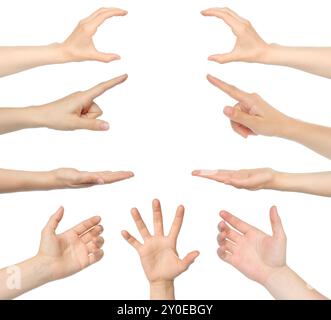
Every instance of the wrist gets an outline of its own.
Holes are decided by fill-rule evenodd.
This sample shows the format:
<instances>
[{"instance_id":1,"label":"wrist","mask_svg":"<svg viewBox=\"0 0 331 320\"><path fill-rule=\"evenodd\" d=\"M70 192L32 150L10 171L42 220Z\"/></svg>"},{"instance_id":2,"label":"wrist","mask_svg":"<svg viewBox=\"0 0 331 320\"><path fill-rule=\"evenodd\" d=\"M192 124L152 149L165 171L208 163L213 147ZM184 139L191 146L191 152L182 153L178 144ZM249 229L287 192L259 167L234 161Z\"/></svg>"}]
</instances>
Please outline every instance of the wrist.
<instances>
[{"instance_id":1,"label":"wrist","mask_svg":"<svg viewBox=\"0 0 331 320\"><path fill-rule=\"evenodd\" d=\"M279 278L284 276L284 274L288 273L289 267L285 264L284 266L274 267L269 267L268 269L258 282L259 283L266 288L267 288Z\"/></svg>"},{"instance_id":2,"label":"wrist","mask_svg":"<svg viewBox=\"0 0 331 320\"><path fill-rule=\"evenodd\" d=\"M296 135L297 135L300 130L300 121L297 120L293 118L283 115L283 117L279 122L278 128L275 137L291 140L294 140Z\"/></svg>"},{"instance_id":3,"label":"wrist","mask_svg":"<svg viewBox=\"0 0 331 320\"><path fill-rule=\"evenodd\" d=\"M50 56L52 56L55 64L60 64L64 63L73 62L73 60L68 51L64 43L54 43L48 46L50 52Z\"/></svg>"},{"instance_id":4,"label":"wrist","mask_svg":"<svg viewBox=\"0 0 331 320\"><path fill-rule=\"evenodd\" d=\"M275 283L281 282L281 279L287 278L287 275L291 272L292 272L290 268L286 265L285 265L281 267L272 268L268 274L262 282L259 283L268 290L269 290L270 287L274 286Z\"/></svg>"},{"instance_id":5,"label":"wrist","mask_svg":"<svg viewBox=\"0 0 331 320\"><path fill-rule=\"evenodd\" d=\"M27 127L30 128L44 128L48 127L47 115L46 108L45 106L33 106L29 107L23 108L20 110L22 111L22 115L27 123L28 123Z\"/></svg>"},{"instance_id":6,"label":"wrist","mask_svg":"<svg viewBox=\"0 0 331 320\"><path fill-rule=\"evenodd\" d=\"M151 300L173 300L175 299L174 294L174 280L169 280L171 281L166 280L168 281L154 281L150 282L150 294Z\"/></svg>"},{"instance_id":7,"label":"wrist","mask_svg":"<svg viewBox=\"0 0 331 320\"><path fill-rule=\"evenodd\" d=\"M272 44L265 43L260 47L259 52L259 53L256 57L256 63L264 64L268 64L271 56L272 56L274 49L274 45Z\"/></svg>"},{"instance_id":8,"label":"wrist","mask_svg":"<svg viewBox=\"0 0 331 320\"><path fill-rule=\"evenodd\" d=\"M263 53L261 56L259 61L257 62L264 64L277 64L277 60L278 51L280 50L281 46L277 44L273 43L269 43L271 44L266 44L264 48Z\"/></svg>"},{"instance_id":9,"label":"wrist","mask_svg":"<svg viewBox=\"0 0 331 320\"><path fill-rule=\"evenodd\" d=\"M35 280L36 282L35 286L37 287L45 284L54 280L52 277L52 273L51 262L46 259L38 254L29 260L31 264L33 267L33 272L36 278Z\"/></svg>"},{"instance_id":10,"label":"wrist","mask_svg":"<svg viewBox=\"0 0 331 320\"><path fill-rule=\"evenodd\" d=\"M286 179L288 174L286 173L275 171L273 171L272 178L272 179L268 185L267 185L266 189L276 190L280 190L281 191L285 189L285 185Z\"/></svg>"},{"instance_id":11,"label":"wrist","mask_svg":"<svg viewBox=\"0 0 331 320\"><path fill-rule=\"evenodd\" d=\"M52 188L57 189L69 188L71 186L62 178L61 177L59 173L61 169L56 169L48 172L48 177Z\"/></svg>"}]
</instances>

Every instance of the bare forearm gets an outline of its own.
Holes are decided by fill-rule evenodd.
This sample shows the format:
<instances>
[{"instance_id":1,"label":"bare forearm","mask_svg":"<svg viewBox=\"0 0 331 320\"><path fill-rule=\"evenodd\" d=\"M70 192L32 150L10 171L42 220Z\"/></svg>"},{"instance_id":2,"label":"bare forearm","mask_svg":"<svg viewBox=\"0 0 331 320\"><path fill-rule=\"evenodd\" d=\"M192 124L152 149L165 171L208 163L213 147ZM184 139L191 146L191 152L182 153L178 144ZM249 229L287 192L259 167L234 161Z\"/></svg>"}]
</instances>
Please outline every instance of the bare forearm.
<instances>
[{"instance_id":1,"label":"bare forearm","mask_svg":"<svg viewBox=\"0 0 331 320\"><path fill-rule=\"evenodd\" d=\"M267 187L270 189L282 191L293 192L297 192L310 194L314 195L327 197L331 197L331 172L309 173L287 173L275 172L273 182Z\"/></svg>"},{"instance_id":2,"label":"bare forearm","mask_svg":"<svg viewBox=\"0 0 331 320\"><path fill-rule=\"evenodd\" d=\"M308 123L293 119L291 119L283 128L278 136L286 139L294 141L301 144L327 158L331 160L331 128Z\"/></svg>"},{"instance_id":3,"label":"bare forearm","mask_svg":"<svg viewBox=\"0 0 331 320\"><path fill-rule=\"evenodd\" d=\"M286 266L281 268L280 268L271 275L266 282L262 284L270 293L275 299L280 300L326 300L327 298L315 290L308 284L302 279L292 270Z\"/></svg>"},{"instance_id":4,"label":"bare forearm","mask_svg":"<svg viewBox=\"0 0 331 320\"><path fill-rule=\"evenodd\" d=\"M26 191L39 190L49 190L64 187L57 181L56 176L53 171L45 172L33 172L10 170L0 169L0 193L5 193Z\"/></svg>"},{"instance_id":5,"label":"bare forearm","mask_svg":"<svg viewBox=\"0 0 331 320\"><path fill-rule=\"evenodd\" d=\"M45 46L37 46L15 47L0 47L0 77L6 76L8 75L17 73L25 70L41 66L52 64L58 64L62 63L69 62L69 59L66 55L63 49L61 44L53 44Z\"/></svg>"},{"instance_id":6,"label":"bare forearm","mask_svg":"<svg viewBox=\"0 0 331 320\"><path fill-rule=\"evenodd\" d=\"M175 300L174 286L174 282L173 281L169 281L167 282L163 282L150 284L150 299L153 300Z\"/></svg>"},{"instance_id":7,"label":"bare forearm","mask_svg":"<svg viewBox=\"0 0 331 320\"><path fill-rule=\"evenodd\" d=\"M50 276L48 266L41 261L38 257L35 257L16 265L0 270L0 300L7 300L12 299L44 284L50 281Z\"/></svg>"},{"instance_id":8,"label":"bare forearm","mask_svg":"<svg viewBox=\"0 0 331 320\"><path fill-rule=\"evenodd\" d=\"M46 120L43 114L41 107L28 107L26 108L0 108L0 134L3 134L29 128L35 128L42 127L46 126Z\"/></svg>"},{"instance_id":9,"label":"bare forearm","mask_svg":"<svg viewBox=\"0 0 331 320\"><path fill-rule=\"evenodd\" d=\"M322 48L314 47L316 48L302 47L289 47L272 44L268 46L268 47L260 62L266 64L287 66L293 68L328 78L331 78L331 48Z\"/></svg>"}]
</instances>

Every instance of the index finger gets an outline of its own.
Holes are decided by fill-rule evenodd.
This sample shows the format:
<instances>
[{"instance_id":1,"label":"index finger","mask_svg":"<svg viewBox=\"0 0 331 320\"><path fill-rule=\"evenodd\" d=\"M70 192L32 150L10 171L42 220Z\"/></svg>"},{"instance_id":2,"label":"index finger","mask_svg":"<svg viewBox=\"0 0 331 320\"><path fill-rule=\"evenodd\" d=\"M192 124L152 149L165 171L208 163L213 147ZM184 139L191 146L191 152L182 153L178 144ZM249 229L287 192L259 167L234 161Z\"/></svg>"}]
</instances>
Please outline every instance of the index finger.
<instances>
[{"instance_id":1,"label":"index finger","mask_svg":"<svg viewBox=\"0 0 331 320\"><path fill-rule=\"evenodd\" d=\"M103 82L90 89L86 90L85 93L91 97L93 99L97 98L98 97L110 89L126 81L128 77L128 75L126 74L124 75L123 75L105 82Z\"/></svg>"},{"instance_id":2,"label":"index finger","mask_svg":"<svg viewBox=\"0 0 331 320\"><path fill-rule=\"evenodd\" d=\"M128 12L125 10L117 8L110 8L107 10L103 11L95 16L88 22L92 27L96 29L97 28L106 20L112 17L119 16L123 16L127 15Z\"/></svg>"},{"instance_id":3,"label":"index finger","mask_svg":"<svg viewBox=\"0 0 331 320\"><path fill-rule=\"evenodd\" d=\"M226 211L222 211L220 214L220 215L224 220L225 221L235 229L243 234L247 233L247 232L253 228L252 226L236 217L228 212Z\"/></svg>"},{"instance_id":4,"label":"index finger","mask_svg":"<svg viewBox=\"0 0 331 320\"><path fill-rule=\"evenodd\" d=\"M210 75L208 75L207 78L209 82L237 101L242 102L250 103L250 94L239 89L234 86L227 83L217 78Z\"/></svg>"},{"instance_id":5,"label":"index finger","mask_svg":"<svg viewBox=\"0 0 331 320\"><path fill-rule=\"evenodd\" d=\"M82 222L73 228L71 229L79 236L80 236L84 234L90 230L92 228L99 224L101 220L101 218L102 217L96 216Z\"/></svg>"},{"instance_id":6,"label":"index finger","mask_svg":"<svg viewBox=\"0 0 331 320\"><path fill-rule=\"evenodd\" d=\"M131 211L132 216L139 232L144 240L151 237L151 235L148 229L139 212L136 208L133 208Z\"/></svg>"},{"instance_id":7,"label":"index finger","mask_svg":"<svg viewBox=\"0 0 331 320\"><path fill-rule=\"evenodd\" d=\"M240 20L235 16L226 11L221 8L212 8L202 11L202 14L205 16L211 16L216 17L223 20L234 32L240 28L242 24Z\"/></svg>"}]
</instances>

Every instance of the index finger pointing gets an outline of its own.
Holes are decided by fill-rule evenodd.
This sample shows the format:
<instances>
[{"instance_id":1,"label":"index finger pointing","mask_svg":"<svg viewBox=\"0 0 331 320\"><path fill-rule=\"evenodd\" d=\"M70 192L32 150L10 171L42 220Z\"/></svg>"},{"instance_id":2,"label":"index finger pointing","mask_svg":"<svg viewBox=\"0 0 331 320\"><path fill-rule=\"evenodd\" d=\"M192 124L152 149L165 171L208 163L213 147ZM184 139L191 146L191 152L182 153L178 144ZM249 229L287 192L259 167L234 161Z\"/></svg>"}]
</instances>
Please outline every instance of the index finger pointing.
<instances>
[{"instance_id":1,"label":"index finger pointing","mask_svg":"<svg viewBox=\"0 0 331 320\"><path fill-rule=\"evenodd\" d=\"M250 95L247 93L221 80L210 75L208 75L207 78L209 82L221 90L234 99L240 102L245 102L249 103L250 101Z\"/></svg>"},{"instance_id":2,"label":"index finger pointing","mask_svg":"<svg viewBox=\"0 0 331 320\"><path fill-rule=\"evenodd\" d=\"M128 75L126 74L124 75L123 75L105 82L103 82L90 89L86 91L85 92L93 99L94 99L101 95L110 89L126 81L128 77Z\"/></svg>"}]
</instances>

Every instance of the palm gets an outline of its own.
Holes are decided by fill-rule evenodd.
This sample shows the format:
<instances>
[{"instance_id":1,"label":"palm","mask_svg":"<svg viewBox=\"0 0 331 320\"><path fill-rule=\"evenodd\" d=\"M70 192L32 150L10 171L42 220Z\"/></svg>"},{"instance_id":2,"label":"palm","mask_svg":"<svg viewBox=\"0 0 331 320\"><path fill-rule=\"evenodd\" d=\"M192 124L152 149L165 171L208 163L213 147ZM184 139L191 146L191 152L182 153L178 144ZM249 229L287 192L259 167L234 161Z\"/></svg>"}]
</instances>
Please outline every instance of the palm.
<instances>
[{"instance_id":1,"label":"palm","mask_svg":"<svg viewBox=\"0 0 331 320\"><path fill-rule=\"evenodd\" d=\"M274 178L275 173L272 169L266 168L261 169L243 170L236 171L222 170L213 171L209 171L201 170L193 172L193 175L209 179L239 188L243 188L251 190L258 190L266 188L269 188Z\"/></svg>"},{"instance_id":2,"label":"palm","mask_svg":"<svg viewBox=\"0 0 331 320\"><path fill-rule=\"evenodd\" d=\"M250 23L246 22L240 33L237 33L237 39L236 44L233 53L238 56L238 60L249 62L254 62L259 56L265 44L264 40L260 37Z\"/></svg>"},{"instance_id":3,"label":"palm","mask_svg":"<svg viewBox=\"0 0 331 320\"><path fill-rule=\"evenodd\" d=\"M245 188L253 190L259 190L265 188L272 179L273 177L273 171L270 169L255 169L253 170L241 170L237 172L233 172L230 176L229 179L229 183L233 182L232 183L234 186L239 187Z\"/></svg>"},{"instance_id":4,"label":"palm","mask_svg":"<svg viewBox=\"0 0 331 320\"><path fill-rule=\"evenodd\" d=\"M89 263L88 251L84 243L80 239L77 234L72 231L68 231L58 236L53 236L46 240L46 245L42 249L42 254L48 258L53 260L54 270L59 270L55 272L54 277L58 279L67 276L69 276L78 272L87 267Z\"/></svg>"},{"instance_id":5,"label":"palm","mask_svg":"<svg viewBox=\"0 0 331 320\"><path fill-rule=\"evenodd\" d=\"M78 272L101 259L103 255L101 248L103 244L103 239L100 235L104 229L98 224L100 221L100 217L94 217L83 222L71 229L59 235L56 235L55 231L63 216L63 208L60 208L55 215L52 216L42 233L41 243L38 255L48 264L52 266L52 278L55 280L69 276Z\"/></svg>"},{"instance_id":6,"label":"palm","mask_svg":"<svg viewBox=\"0 0 331 320\"><path fill-rule=\"evenodd\" d=\"M224 219L219 226L220 232L218 240L220 247L218 253L221 258L232 265L249 278L260 283L265 282L271 271L286 265L286 237L276 207L270 209L270 219L274 235L270 236L239 219L227 212L223 211L220 216Z\"/></svg>"},{"instance_id":7,"label":"palm","mask_svg":"<svg viewBox=\"0 0 331 320\"><path fill-rule=\"evenodd\" d=\"M283 257L277 248L278 246L276 241L271 237L256 229L255 229L248 232L244 237L243 242L239 244L238 257L237 265L239 270L249 278L254 280L259 279L260 275L265 274L269 268L278 267L282 262Z\"/></svg>"},{"instance_id":8,"label":"palm","mask_svg":"<svg viewBox=\"0 0 331 320\"><path fill-rule=\"evenodd\" d=\"M153 237L153 238L146 240L143 247L139 251L139 252L144 270L149 281L171 280L176 277L180 274L180 260L176 251L175 244L173 241L165 237Z\"/></svg>"}]
</instances>

